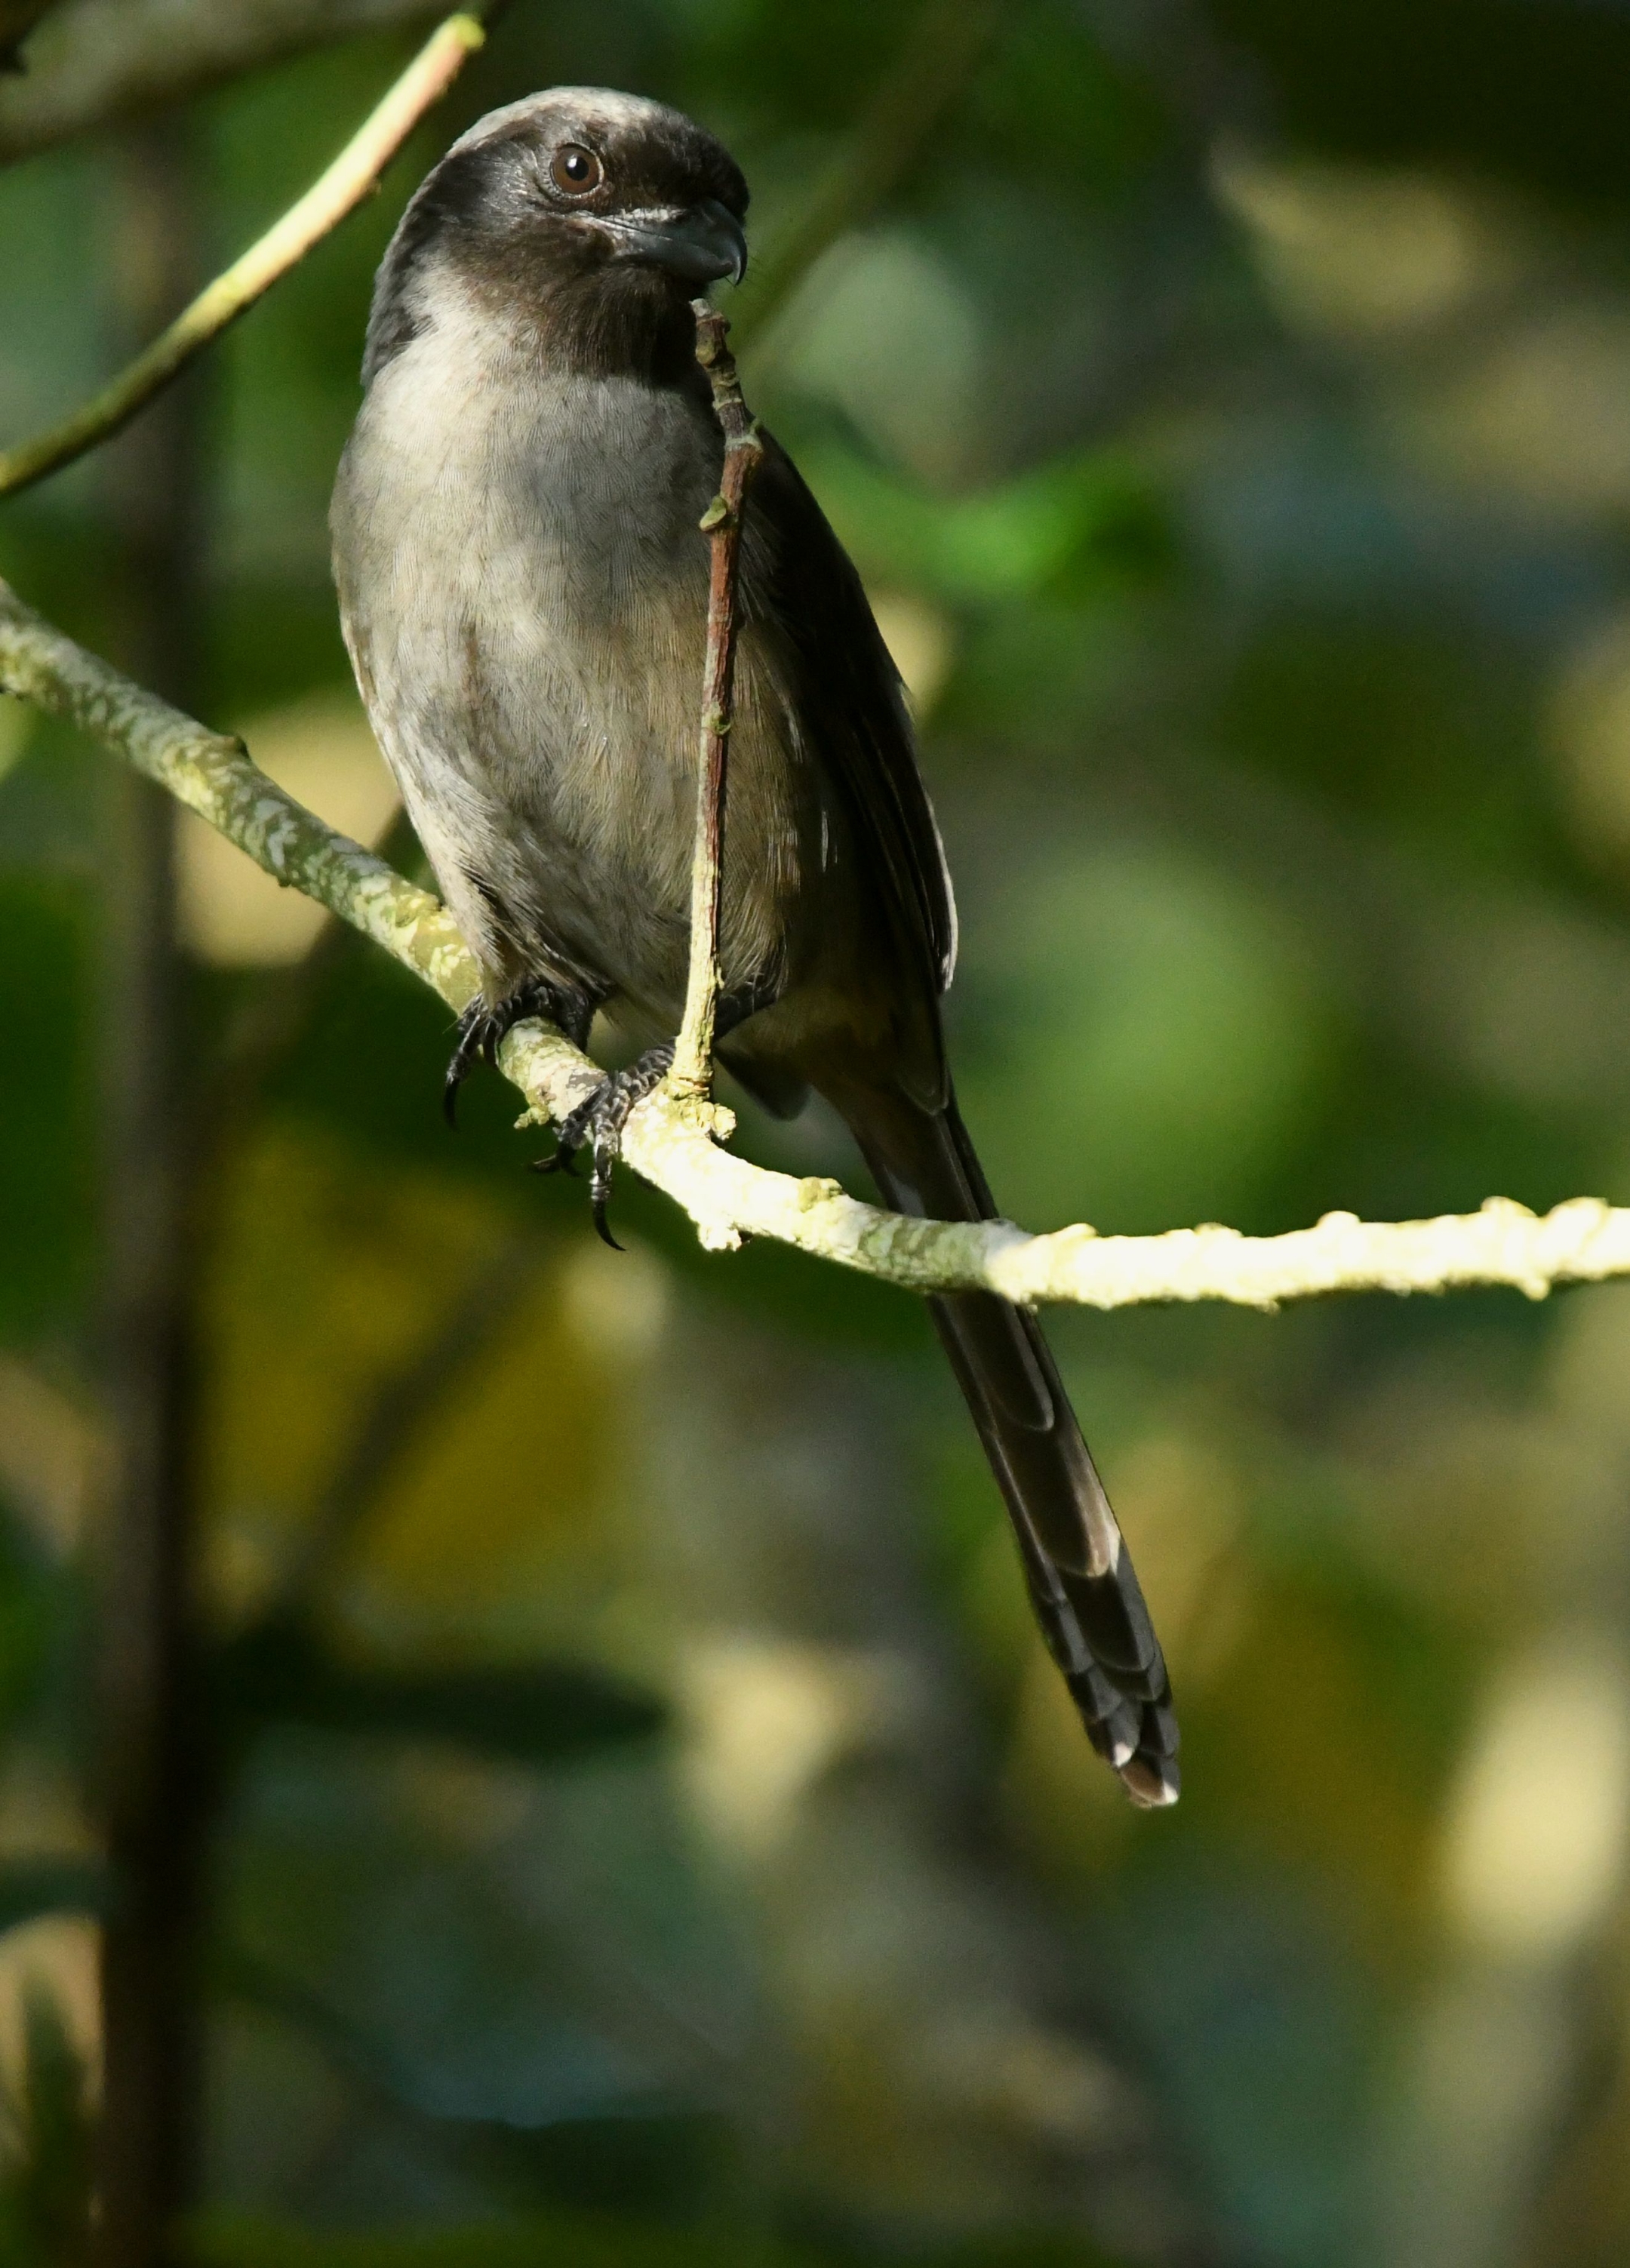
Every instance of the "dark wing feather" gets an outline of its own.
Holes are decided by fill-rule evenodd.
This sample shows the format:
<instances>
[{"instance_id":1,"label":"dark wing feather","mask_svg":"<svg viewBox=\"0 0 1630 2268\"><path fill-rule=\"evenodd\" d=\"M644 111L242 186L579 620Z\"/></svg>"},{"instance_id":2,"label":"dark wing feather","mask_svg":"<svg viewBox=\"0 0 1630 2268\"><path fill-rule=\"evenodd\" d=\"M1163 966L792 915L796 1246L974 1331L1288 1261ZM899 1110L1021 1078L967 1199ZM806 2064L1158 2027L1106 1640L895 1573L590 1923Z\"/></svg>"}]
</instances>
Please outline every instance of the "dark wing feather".
<instances>
[{"instance_id":1,"label":"dark wing feather","mask_svg":"<svg viewBox=\"0 0 1630 2268\"><path fill-rule=\"evenodd\" d=\"M900 680L877 625L857 573L807 486L783 450L766 434L764 460L750 490L743 538L742 575L745 613L775 621L792 657L799 719L843 799L882 911L928 1005L949 984L956 957L957 931L951 887L937 825L916 761L914 733Z\"/></svg>"}]
</instances>

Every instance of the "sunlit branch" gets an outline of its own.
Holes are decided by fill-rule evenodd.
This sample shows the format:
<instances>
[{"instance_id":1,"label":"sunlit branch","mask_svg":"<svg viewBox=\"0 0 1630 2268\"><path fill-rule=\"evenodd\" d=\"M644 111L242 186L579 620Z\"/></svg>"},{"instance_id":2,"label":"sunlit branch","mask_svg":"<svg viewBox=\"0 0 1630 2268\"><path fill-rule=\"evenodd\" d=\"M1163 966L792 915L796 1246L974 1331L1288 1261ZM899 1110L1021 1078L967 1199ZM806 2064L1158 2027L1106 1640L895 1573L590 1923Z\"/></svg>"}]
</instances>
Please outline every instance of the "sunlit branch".
<instances>
[{"instance_id":1,"label":"sunlit branch","mask_svg":"<svg viewBox=\"0 0 1630 2268\"><path fill-rule=\"evenodd\" d=\"M630 1116L623 1152L632 1167L687 1211L705 1248L724 1251L760 1235L921 1293L982 1287L1022 1302L1068 1302L1107 1308L1156 1302L1215 1300L1265 1308L1317 1294L1371 1290L1401 1292L1505 1285L1538 1299L1557 1284L1630 1275L1630 1211L1579 1197L1538 1218L1508 1199L1490 1199L1478 1214L1378 1225L1333 1213L1309 1230L1259 1239L1215 1226L1145 1237L1101 1237L1085 1225L1034 1236L1007 1223L943 1223L907 1219L852 1199L831 1179L789 1176L752 1166L719 1148L709 1132L729 1133L730 1115L657 1092ZM79 725L175 794L283 884L301 890L385 948L459 1011L479 990L476 966L441 903L303 807L254 766L240 741L215 733L122 676L31 611L0 582L0 687ZM598 1068L549 1026L532 1020L510 1031L498 1060L538 1119L562 1120L598 1082Z\"/></svg>"},{"instance_id":2,"label":"sunlit branch","mask_svg":"<svg viewBox=\"0 0 1630 2268\"><path fill-rule=\"evenodd\" d=\"M54 473L116 433L196 355L237 320L363 200L416 125L445 92L486 35L474 13L456 13L444 21L335 160L302 197L246 252L204 290L164 332L92 399L59 425L0 455L0 496L13 493Z\"/></svg>"}]
</instances>

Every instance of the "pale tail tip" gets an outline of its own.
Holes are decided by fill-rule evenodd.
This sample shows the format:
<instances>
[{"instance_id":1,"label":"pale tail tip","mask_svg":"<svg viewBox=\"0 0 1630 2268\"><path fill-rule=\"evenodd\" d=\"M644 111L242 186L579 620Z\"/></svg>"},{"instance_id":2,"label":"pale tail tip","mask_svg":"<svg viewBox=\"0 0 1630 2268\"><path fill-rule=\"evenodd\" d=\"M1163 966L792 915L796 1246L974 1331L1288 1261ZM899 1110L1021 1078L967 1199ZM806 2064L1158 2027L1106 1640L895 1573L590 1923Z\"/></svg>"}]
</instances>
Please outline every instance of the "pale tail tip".
<instances>
[{"instance_id":1,"label":"pale tail tip","mask_svg":"<svg viewBox=\"0 0 1630 2268\"><path fill-rule=\"evenodd\" d=\"M1178 1801L1180 1786L1176 1765L1168 1762L1157 1767L1146 1759L1134 1756L1123 1763L1119 1755L1113 1759L1130 1799L1141 1808L1167 1808Z\"/></svg>"}]
</instances>

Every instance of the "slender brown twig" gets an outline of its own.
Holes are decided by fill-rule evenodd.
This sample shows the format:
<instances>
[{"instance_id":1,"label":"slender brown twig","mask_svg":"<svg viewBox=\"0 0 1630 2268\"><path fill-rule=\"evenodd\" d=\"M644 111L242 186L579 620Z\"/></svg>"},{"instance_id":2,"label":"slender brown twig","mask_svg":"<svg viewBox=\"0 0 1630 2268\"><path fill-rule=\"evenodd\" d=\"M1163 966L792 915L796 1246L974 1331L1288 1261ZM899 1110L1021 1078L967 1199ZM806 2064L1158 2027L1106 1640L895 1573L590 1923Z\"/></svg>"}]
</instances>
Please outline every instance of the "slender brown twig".
<instances>
[{"instance_id":1,"label":"slender brown twig","mask_svg":"<svg viewBox=\"0 0 1630 2268\"><path fill-rule=\"evenodd\" d=\"M671 1089L683 1096L705 1096L709 1089L720 977L720 927L729 740L733 720L733 678L738 635L738 591L740 537L747 491L763 455L757 428L743 398L735 363L725 342L730 324L704 301L696 306L698 359L710 378L714 407L726 441L720 490L700 523L709 540L710 568L695 843L693 861L690 955L685 1009L670 1079Z\"/></svg>"},{"instance_id":2,"label":"slender brown twig","mask_svg":"<svg viewBox=\"0 0 1630 2268\"><path fill-rule=\"evenodd\" d=\"M704 301L697 301L697 356L711 381L715 410L726 438L721 489L701 523L710 541L710 574L696 826L693 862L690 953L685 1007L667 1086L681 1101L705 1098L709 1092L721 978L720 937L730 735L733 719L733 674L738 630L738 575L742 523L748 488L762 458L762 445L743 397L734 357L726 342L730 324ZM905 47L863 114L848 160L829 176L744 311L745 323L758 328L768 319L831 243L868 215L907 171L944 110L966 83L995 26L992 0L928 0Z\"/></svg>"},{"instance_id":3,"label":"slender brown twig","mask_svg":"<svg viewBox=\"0 0 1630 2268\"><path fill-rule=\"evenodd\" d=\"M475 13L460 12L444 21L335 160L302 197L243 255L204 289L170 326L87 403L60 424L0 455L0 497L17 492L66 466L117 432L196 355L217 338L352 211L377 186L380 174L424 115L445 94L467 59L484 42L485 32Z\"/></svg>"}]
</instances>

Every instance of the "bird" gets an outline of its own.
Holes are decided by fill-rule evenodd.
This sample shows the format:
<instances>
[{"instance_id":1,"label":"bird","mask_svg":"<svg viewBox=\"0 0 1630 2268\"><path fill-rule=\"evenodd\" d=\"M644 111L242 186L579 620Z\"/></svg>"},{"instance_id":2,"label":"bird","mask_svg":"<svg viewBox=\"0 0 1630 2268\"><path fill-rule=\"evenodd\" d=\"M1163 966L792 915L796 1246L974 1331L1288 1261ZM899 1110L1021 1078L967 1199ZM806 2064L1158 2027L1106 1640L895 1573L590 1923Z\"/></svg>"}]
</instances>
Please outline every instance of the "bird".
<instances>
[{"instance_id":1,"label":"bird","mask_svg":"<svg viewBox=\"0 0 1630 2268\"><path fill-rule=\"evenodd\" d=\"M667 1073L686 988L709 558L699 525L719 489L724 440L696 354L696 296L745 273L748 185L720 141L673 107L608 89L560 87L496 108L456 140L410 197L378 269L365 336L362 404L337 475L330 524L341 624L362 699L421 843L481 974L481 991L460 1020L445 1096L519 1018L543 1014L585 1049L597 1013L653 1045L602 1081L559 1130L555 1162L589 1151L598 1224L626 1117ZM772 1113L793 1116L813 1089L841 1113L885 1202L904 1214L973 1223L999 1217L954 1096L940 1013L958 954L954 895L903 689L856 571L788 454L767 432L741 528L738 650L722 875L717 1058ZM1121 1533L1034 1313L973 1290L931 1301L933 1317L1008 1509L1037 1620L1092 1743L1142 1808L1177 1800L1178 1738L1166 1667Z\"/></svg>"}]
</instances>

